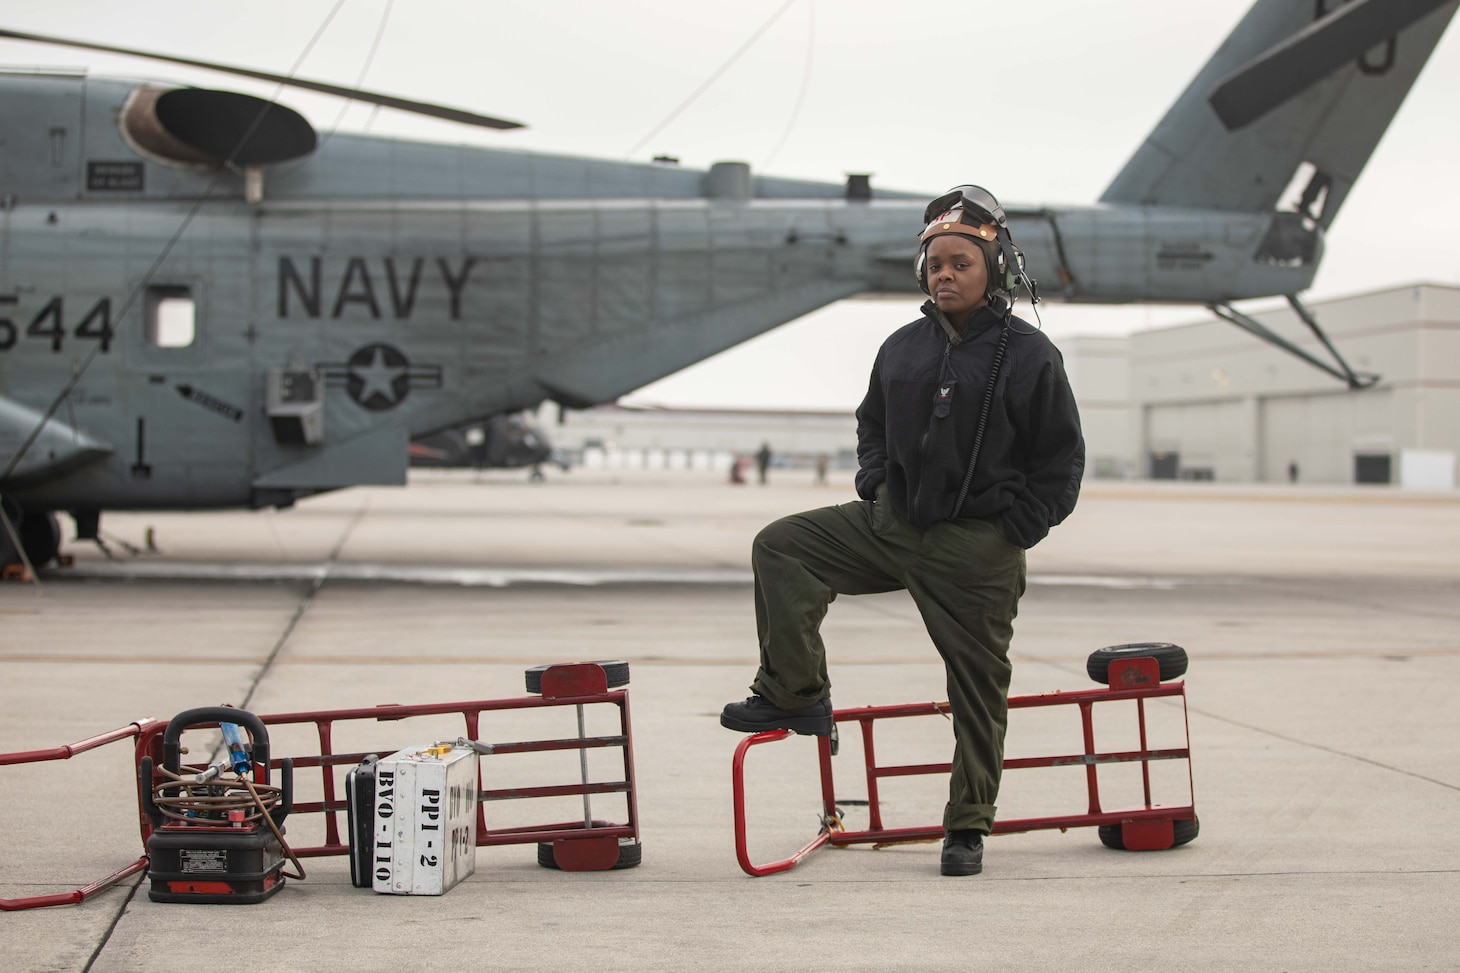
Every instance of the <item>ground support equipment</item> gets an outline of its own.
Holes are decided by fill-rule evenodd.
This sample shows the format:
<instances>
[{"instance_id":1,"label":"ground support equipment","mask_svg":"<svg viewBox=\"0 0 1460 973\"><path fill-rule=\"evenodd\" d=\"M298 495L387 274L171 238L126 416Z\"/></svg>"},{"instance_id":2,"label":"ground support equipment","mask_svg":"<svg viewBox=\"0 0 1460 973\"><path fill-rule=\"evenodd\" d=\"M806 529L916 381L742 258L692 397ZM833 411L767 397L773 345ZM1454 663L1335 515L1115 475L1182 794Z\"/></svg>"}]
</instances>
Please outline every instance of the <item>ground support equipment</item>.
<instances>
[{"instance_id":1,"label":"ground support equipment","mask_svg":"<svg viewBox=\"0 0 1460 973\"><path fill-rule=\"evenodd\" d=\"M155 902L210 904L255 904L271 897L284 887L286 877L304 878L302 869L292 874L283 872L286 849L282 827L292 808L292 760L286 757L278 762L280 784L276 789L268 782L271 766L269 737L262 720L249 712L227 707L206 707L185 711L169 721L162 735L162 760L158 765L150 754L138 759L139 801L153 831L144 839L149 861L149 898ZM224 760L210 767L185 769L181 761L183 730L201 725L221 727L230 746ZM249 743L244 745L239 727L248 730Z\"/></svg>"},{"instance_id":2,"label":"ground support equipment","mask_svg":"<svg viewBox=\"0 0 1460 973\"><path fill-rule=\"evenodd\" d=\"M291 848L298 858L348 855L350 848L344 821L348 802L336 768L355 768L368 756L385 757L400 747L391 746L369 751L337 752L333 747L334 731L352 724L399 723L418 717L461 716L464 735L458 742L471 746L478 753L479 781L501 779L480 769L490 766L489 756L576 750L580 755L580 779L569 783L494 787L477 791L476 847L536 843L538 863L571 872L633 867L642 861L628 692L621 688L628 680L627 664L619 662L558 664L527 670L528 697L408 705L386 704L380 706L261 715L256 718L267 728L310 726L318 744L310 752L279 756L277 742L268 764L272 771L290 759L296 772L291 818L323 821L323 843ZM71 745L44 750L0 754L0 766L62 759L121 740L134 740L134 760L139 773L146 757L154 768L162 766L166 723L148 718ZM490 743L481 741L483 715L524 710L548 710L571 706L577 714L577 735L558 738ZM582 819L490 828L486 807L496 802L581 796L585 805ZM0 909L7 911L77 903L149 867L146 855L97 882L70 893L0 900ZM619 749L622 756L622 778L608 780L588 779L586 751ZM616 707L618 733L591 736L585 734L584 710L593 706ZM622 793L626 808L625 821L605 820L592 816L591 797ZM144 808L138 810L144 848L157 829ZM320 800L300 799L317 770ZM189 772L205 769L183 765Z\"/></svg>"},{"instance_id":3,"label":"ground support equipment","mask_svg":"<svg viewBox=\"0 0 1460 973\"><path fill-rule=\"evenodd\" d=\"M1083 738L1082 752L1036 757L1005 758L1004 769L1084 767L1089 805L1085 812L995 821L993 834L1097 826L1104 845L1129 850L1160 850L1194 839L1198 825L1194 807L1184 681L1162 681L1163 669L1168 679L1185 672L1185 652L1167 643L1144 643L1101 650L1091 656L1089 671L1107 678L1106 688L1009 697L1009 710L1068 705L1078 707ZM744 765L750 748L786 739L791 731L775 730L748 735L736 748L732 763L735 844L738 861L745 873L757 877L789 870L823 845L888 844L937 840L945 835L941 825L894 828L884 827L878 783L887 778L951 773L951 764L880 765L876 762L874 726L878 720L933 715L946 717L951 710L945 701L834 710L833 724L857 724L861 730L867 796L863 803L868 806L869 826L863 830L845 830L831 762L837 750L837 735L817 737L822 801L822 828L811 841L790 857L757 866L748 853ZM1134 700L1139 741L1137 750L1102 752L1096 746L1093 713L1095 705ZM1145 799L1141 806L1118 809L1102 808L1097 770L1101 765L1139 763ZM1155 749L1148 747L1146 700L1169 698L1181 700L1183 746ZM1151 761L1185 760L1188 803L1165 806L1152 802ZM1177 651L1180 655L1179 667L1172 664Z\"/></svg>"}]
</instances>

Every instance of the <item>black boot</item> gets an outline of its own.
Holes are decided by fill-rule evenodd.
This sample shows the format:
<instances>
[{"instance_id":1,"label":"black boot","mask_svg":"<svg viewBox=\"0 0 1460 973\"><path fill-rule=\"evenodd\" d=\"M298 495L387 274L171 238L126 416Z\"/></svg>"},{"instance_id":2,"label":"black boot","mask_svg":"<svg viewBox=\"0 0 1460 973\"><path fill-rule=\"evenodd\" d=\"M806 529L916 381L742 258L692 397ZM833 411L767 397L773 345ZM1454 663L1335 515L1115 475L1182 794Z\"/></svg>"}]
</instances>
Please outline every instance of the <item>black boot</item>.
<instances>
[{"instance_id":1,"label":"black boot","mask_svg":"<svg viewBox=\"0 0 1460 973\"><path fill-rule=\"evenodd\" d=\"M806 707L790 710L782 709L760 695L754 695L741 702L727 704L722 711L720 722L725 728L745 732L759 732L777 729L787 729L799 734L825 736L831 735L833 728L832 706L829 699L819 700Z\"/></svg>"},{"instance_id":2,"label":"black boot","mask_svg":"<svg viewBox=\"0 0 1460 973\"><path fill-rule=\"evenodd\" d=\"M946 833L942 849L941 860L941 874L945 876L963 876L980 874L982 870L983 844L982 833L975 830L953 830Z\"/></svg>"}]
</instances>

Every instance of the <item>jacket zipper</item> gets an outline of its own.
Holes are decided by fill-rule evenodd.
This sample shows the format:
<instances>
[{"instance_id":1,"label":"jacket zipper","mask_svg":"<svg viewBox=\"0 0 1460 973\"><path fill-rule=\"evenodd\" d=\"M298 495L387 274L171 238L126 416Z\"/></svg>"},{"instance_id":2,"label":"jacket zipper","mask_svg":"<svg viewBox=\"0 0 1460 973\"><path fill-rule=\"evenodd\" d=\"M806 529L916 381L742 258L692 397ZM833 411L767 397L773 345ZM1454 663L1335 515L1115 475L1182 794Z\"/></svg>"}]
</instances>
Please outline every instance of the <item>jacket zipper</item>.
<instances>
[{"instance_id":1,"label":"jacket zipper","mask_svg":"<svg viewBox=\"0 0 1460 973\"><path fill-rule=\"evenodd\" d=\"M948 341L945 345L945 349L936 382L940 387L949 368L952 347L952 342ZM926 427L920 442L920 457L926 460L929 439L933 426L930 416L930 424Z\"/></svg>"},{"instance_id":2,"label":"jacket zipper","mask_svg":"<svg viewBox=\"0 0 1460 973\"><path fill-rule=\"evenodd\" d=\"M936 421L931 415L920 442L919 454L925 468L928 460L929 440ZM940 387L949 370L951 363L951 353L953 345L950 339L945 342L945 348L937 378L937 383ZM911 508L916 502L917 498L909 497L909 504Z\"/></svg>"}]
</instances>

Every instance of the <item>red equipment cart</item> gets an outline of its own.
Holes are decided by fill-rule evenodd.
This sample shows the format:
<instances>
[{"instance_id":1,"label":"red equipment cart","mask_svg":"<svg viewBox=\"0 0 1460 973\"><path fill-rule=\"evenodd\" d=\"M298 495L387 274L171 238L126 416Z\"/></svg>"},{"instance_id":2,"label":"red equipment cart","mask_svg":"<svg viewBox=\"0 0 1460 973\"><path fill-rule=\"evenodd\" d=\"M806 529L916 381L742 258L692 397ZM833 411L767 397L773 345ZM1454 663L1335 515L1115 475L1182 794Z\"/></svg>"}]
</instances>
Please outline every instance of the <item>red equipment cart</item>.
<instances>
[{"instance_id":1,"label":"red equipment cart","mask_svg":"<svg viewBox=\"0 0 1460 973\"><path fill-rule=\"evenodd\" d=\"M1010 710L1059 706L1078 706L1083 739L1081 752L1005 759L1004 769L1084 767L1088 808L1083 812L996 821L993 834L1094 826L1107 846L1132 850L1159 850L1195 839L1199 825L1194 807L1184 681L1170 681L1186 672L1186 652L1171 643L1137 643L1100 649L1091 656L1086 670L1105 688L1009 697ZM878 765L875 750L875 725L878 720L948 714L948 702L930 702L842 709L833 712L834 724L857 724L862 736L869 826L862 830L845 830L831 763L837 749L837 735L817 738L822 801L821 830L811 841L790 857L757 866L748 853L745 775L744 766L750 748L786 739L790 731L776 730L749 735L735 748L732 766L736 854L743 871L755 877L789 870L822 845L889 844L935 840L944 836L942 825L885 828L879 794L879 782L888 778L951 773L951 763ZM1139 744L1136 750L1100 751L1096 747L1093 711L1096 705L1133 700ZM1140 806L1115 809L1102 808L1097 769L1104 765L1139 763L1145 801ZM1156 749L1148 746L1146 700L1180 699L1182 746ZM1155 761L1186 761L1186 803L1164 805L1153 802L1150 764Z\"/></svg>"}]
</instances>

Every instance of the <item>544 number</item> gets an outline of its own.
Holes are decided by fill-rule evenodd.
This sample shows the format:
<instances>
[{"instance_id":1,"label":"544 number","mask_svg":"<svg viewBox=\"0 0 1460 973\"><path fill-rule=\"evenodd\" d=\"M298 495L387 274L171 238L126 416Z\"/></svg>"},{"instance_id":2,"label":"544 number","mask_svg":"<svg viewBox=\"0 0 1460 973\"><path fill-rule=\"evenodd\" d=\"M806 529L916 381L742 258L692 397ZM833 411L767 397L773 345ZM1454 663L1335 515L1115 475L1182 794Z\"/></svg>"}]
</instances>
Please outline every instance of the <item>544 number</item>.
<instances>
[{"instance_id":1,"label":"544 number","mask_svg":"<svg viewBox=\"0 0 1460 973\"><path fill-rule=\"evenodd\" d=\"M66 333L63 326L63 297L55 296L39 311L25 328L25 337L49 340L52 352L60 353ZM111 298L100 298L77 323L72 334L72 338L98 340L103 353L109 352L114 333L111 322ZM7 351L14 347L21 333L17 323L7 317L0 316L0 351ZM17 304L18 296L0 294L0 314L7 307Z\"/></svg>"}]
</instances>

